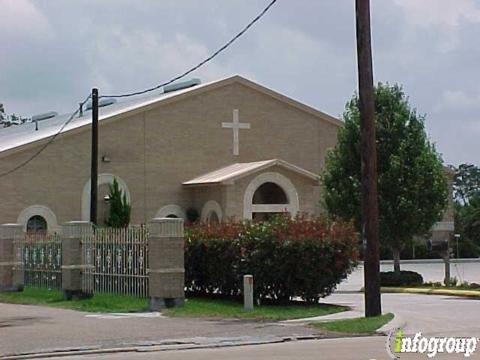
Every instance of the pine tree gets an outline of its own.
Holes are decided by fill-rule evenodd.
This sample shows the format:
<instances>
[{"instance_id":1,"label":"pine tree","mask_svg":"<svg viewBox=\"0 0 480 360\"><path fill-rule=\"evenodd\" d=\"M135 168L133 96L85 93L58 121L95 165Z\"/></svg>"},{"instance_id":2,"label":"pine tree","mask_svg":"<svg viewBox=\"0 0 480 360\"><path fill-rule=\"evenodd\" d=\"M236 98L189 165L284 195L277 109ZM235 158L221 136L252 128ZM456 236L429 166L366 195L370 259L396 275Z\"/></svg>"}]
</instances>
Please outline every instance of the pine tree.
<instances>
[{"instance_id":1,"label":"pine tree","mask_svg":"<svg viewBox=\"0 0 480 360\"><path fill-rule=\"evenodd\" d=\"M130 221L131 206L128 202L125 194L119 187L118 182L115 178L112 184L109 185L110 194L109 195L110 201L109 199L110 207L109 217L106 222L107 226L114 227L127 227Z\"/></svg>"}]
</instances>

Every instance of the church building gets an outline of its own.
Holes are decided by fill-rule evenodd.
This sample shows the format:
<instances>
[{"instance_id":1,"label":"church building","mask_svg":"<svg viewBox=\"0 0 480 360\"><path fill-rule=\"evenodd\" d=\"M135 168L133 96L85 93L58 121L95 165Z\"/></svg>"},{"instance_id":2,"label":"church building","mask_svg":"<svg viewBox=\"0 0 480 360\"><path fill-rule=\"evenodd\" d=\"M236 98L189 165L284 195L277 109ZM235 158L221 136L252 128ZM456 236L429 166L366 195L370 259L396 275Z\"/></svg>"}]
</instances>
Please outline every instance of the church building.
<instances>
[{"instance_id":1,"label":"church building","mask_svg":"<svg viewBox=\"0 0 480 360\"><path fill-rule=\"evenodd\" d=\"M319 175L324 165L327 150L335 146L342 121L239 76L202 84L193 81L188 88L176 87L165 88L163 94L117 102L102 98L99 119L98 218L101 225L108 216L108 185L116 179L132 207L131 224L142 224L155 217L186 217L188 213L197 213L202 221L220 221L226 219L245 219L262 220L274 213L287 212L292 215L299 213L317 214L321 213ZM41 153L26 165L0 179L0 223L21 223L27 230L57 232L65 221L89 219L90 202L91 110L87 107L80 116L76 116ZM16 167L38 152L63 125L70 115L59 116L52 112L35 122L0 130L0 175Z\"/></svg>"}]
</instances>

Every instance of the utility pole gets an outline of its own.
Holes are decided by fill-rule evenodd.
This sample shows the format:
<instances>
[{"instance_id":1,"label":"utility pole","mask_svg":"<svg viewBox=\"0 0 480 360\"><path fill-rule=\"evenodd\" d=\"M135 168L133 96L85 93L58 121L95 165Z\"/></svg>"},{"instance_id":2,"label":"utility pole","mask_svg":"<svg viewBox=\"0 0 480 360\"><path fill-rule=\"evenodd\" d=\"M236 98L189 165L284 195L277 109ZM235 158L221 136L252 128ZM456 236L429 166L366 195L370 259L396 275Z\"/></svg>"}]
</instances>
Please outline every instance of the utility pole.
<instances>
[{"instance_id":1,"label":"utility pole","mask_svg":"<svg viewBox=\"0 0 480 360\"><path fill-rule=\"evenodd\" d=\"M97 225L97 195L98 173L98 89L94 88L92 90L92 129L91 152L91 185L90 208L90 222Z\"/></svg>"},{"instance_id":2,"label":"utility pole","mask_svg":"<svg viewBox=\"0 0 480 360\"><path fill-rule=\"evenodd\" d=\"M364 254L365 309L365 316L369 317L381 315L381 305L379 263L378 214L377 176L376 159L375 114L374 99L371 42L370 19L370 0L356 0L356 27L359 97L359 104L361 128L361 154L362 200L362 235L366 244Z\"/></svg>"}]
</instances>

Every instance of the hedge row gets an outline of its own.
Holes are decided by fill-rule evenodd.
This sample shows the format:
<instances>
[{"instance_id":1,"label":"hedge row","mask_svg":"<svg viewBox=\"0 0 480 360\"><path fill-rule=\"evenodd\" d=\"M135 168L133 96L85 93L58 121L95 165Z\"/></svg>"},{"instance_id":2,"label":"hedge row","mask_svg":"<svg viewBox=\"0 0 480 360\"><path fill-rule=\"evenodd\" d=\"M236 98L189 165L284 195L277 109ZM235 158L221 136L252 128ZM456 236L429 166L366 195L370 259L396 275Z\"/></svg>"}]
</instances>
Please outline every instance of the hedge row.
<instances>
[{"instance_id":1,"label":"hedge row","mask_svg":"<svg viewBox=\"0 0 480 360\"><path fill-rule=\"evenodd\" d=\"M315 219L300 217L293 219L280 215L269 222L261 223L237 223L231 222L213 225L197 224L187 229L185 259L187 291L198 294L219 294L229 296L239 296L242 291L242 279L244 274L252 274L254 278L254 294L257 299L267 299L282 302L297 297L312 302L331 293L338 283L348 275L356 265L358 258L356 233L350 223L330 222L325 219Z\"/></svg>"},{"instance_id":2,"label":"hedge row","mask_svg":"<svg viewBox=\"0 0 480 360\"><path fill-rule=\"evenodd\" d=\"M408 286L423 285L423 277L419 273L411 271L401 271L398 274L392 271L390 272L381 272L380 275L381 286Z\"/></svg>"}]
</instances>

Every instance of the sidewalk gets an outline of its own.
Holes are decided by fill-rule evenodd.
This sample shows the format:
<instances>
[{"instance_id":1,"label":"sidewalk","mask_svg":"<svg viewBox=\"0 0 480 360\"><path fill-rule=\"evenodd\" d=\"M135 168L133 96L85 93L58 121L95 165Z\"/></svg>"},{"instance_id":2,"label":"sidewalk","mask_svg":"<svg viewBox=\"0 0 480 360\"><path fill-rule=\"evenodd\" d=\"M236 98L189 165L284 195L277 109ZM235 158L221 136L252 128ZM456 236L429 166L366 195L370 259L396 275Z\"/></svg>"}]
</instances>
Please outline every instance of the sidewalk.
<instances>
[{"instance_id":1,"label":"sidewalk","mask_svg":"<svg viewBox=\"0 0 480 360\"><path fill-rule=\"evenodd\" d=\"M135 346L140 346L178 339L183 343L188 339L193 339L205 341L209 339L224 339L221 341L243 341L247 336L252 342L254 338L259 341L272 340L278 341L284 338L291 338L314 337L322 333L317 329L312 328L300 323L287 325L275 322L262 322L230 319L226 320L216 320L185 318L170 318L156 315L136 314L119 315L86 313L64 309L37 306L6 304L0 302L0 355L19 353L56 351L68 349L87 349L120 348Z\"/></svg>"},{"instance_id":2,"label":"sidewalk","mask_svg":"<svg viewBox=\"0 0 480 360\"><path fill-rule=\"evenodd\" d=\"M352 310L343 312L322 316L282 321L282 323L289 324L308 324L314 322L329 321L349 319L363 317L365 316L363 306L358 305L358 303L346 302L338 302L337 300L336 304L341 305L349 306ZM406 322L403 317L395 313L394 314L394 319L385 325L381 328L377 330L377 333L384 334L388 334L389 332L398 328L403 328L406 326Z\"/></svg>"}]
</instances>

